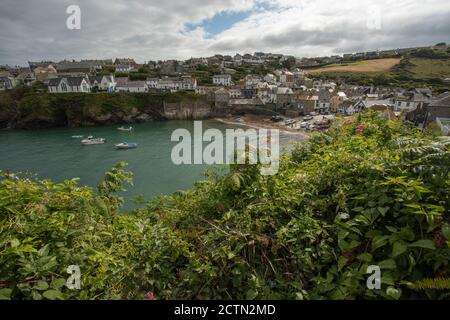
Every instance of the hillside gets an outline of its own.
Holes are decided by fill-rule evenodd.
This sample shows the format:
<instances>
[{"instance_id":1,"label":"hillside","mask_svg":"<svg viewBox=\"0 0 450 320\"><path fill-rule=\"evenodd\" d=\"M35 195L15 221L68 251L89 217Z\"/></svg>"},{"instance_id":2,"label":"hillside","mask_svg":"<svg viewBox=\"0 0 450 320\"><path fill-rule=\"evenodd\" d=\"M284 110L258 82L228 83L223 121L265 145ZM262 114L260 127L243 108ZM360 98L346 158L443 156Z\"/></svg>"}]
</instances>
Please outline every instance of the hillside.
<instances>
[{"instance_id":1,"label":"hillside","mask_svg":"<svg viewBox=\"0 0 450 320\"><path fill-rule=\"evenodd\" d=\"M450 206L450 184L449 179L450 145L448 140L441 140L398 122L386 121L376 112L357 115L354 119L337 120L327 134L317 134L281 158L279 172L273 176L262 176L257 165L232 165L228 174L209 173L207 180L197 183L195 188L151 201L141 209L122 216L117 210L122 201L116 193L123 191L123 183L131 183L131 175L120 164L105 175L97 190L78 186L76 180L68 180L61 184L17 178L14 174L0 174L0 299L143 299L146 292L159 299L445 299L450 291L450 219L447 210ZM82 271L81 290L70 290L64 287L68 265L79 265ZM369 265L378 265L381 270L381 290L368 290L366 272Z\"/></svg>"},{"instance_id":2,"label":"hillside","mask_svg":"<svg viewBox=\"0 0 450 320\"><path fill-rule=\"evenodd\" d=\"M309 74L317 74L331 72L339 72L346 73L344 72L365 73L388 72L396 65L402 60L398 58L388 58L386 59L366 60L357 62L338 64L328 65L317 69L307 70L306 72Z\"/></svg>"},{"instance_id":3,"label":"hillside","mask_svg":"<svg viewBox=\"0 0 450 320\"><path fill-rule=\"evenodd\" d=\"M450 58L442 59L437 59L415 58L411 58L409 61L410 65L406 67L406 70L410 72L413 78L418 79L450 78Z\"/></svg>"}]
</instances>

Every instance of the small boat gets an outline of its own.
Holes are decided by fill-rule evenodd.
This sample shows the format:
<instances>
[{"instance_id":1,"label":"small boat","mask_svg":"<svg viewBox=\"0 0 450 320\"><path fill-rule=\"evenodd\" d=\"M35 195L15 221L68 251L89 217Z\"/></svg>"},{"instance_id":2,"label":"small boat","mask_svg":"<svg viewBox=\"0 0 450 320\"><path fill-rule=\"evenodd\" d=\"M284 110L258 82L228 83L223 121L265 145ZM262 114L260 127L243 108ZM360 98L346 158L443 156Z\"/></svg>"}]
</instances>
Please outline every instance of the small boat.
<instances>
[{"instance_id":1,"label":"small boat","mask_svg":"<svg viewBox=\"0 0 450 320\"><path fill-rule=\"evenodd\" d=\"M115 144L115 147L118 149L132 149L137 147L137 143L135 143L121 142L123 143Z\"/></svg>"},{"instance_id":2,"label":"small boat","mask_svg":"<svg viewBox=\"0 0 450 320\"><path fill-rule=\"evenodd\" d=\"M133 127L129 126L131 127L125 128L124 126L120 126L122 127L116 128L120 131L132 131L133 129Z\"/></svg>"},{"instance_id":3,"label":"small boat","mask_svg":"<svg viewBox=\"0 0 450 320\"><path fill-rule=\"evenodd\" d=\"M102 138L95 138L92 136L90 136L80 142L84 145L91 145L102 144L106 143L106 139Z\"/></svg>"},{"instance_id":4,"label":"small boat","mask_svg":"<svg viewBox=\"0 0 450 320\"><path fill-rule=\"evenodd\" d=\"M84 137L83 135L75 135L71 137L75 139L80 139Z\"/></svg>"}]
</instances>

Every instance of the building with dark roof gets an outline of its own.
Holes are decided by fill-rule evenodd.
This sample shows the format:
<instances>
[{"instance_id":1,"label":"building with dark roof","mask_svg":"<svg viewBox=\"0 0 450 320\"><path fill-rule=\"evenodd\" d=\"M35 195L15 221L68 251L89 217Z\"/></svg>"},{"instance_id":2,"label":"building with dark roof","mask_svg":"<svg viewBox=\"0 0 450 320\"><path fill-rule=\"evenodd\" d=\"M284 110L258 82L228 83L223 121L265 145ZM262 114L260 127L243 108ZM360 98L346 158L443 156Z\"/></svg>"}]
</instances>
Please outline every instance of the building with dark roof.
<instances>
[{"instance_id":1,"label":"building with dark roof","mask_svg":"<svg viewBox=\"0 0 450 320\"><path fill-rule=\"evenodd\" d=\"M450 94L446 93L449 95L443 95L443 97L439 99L435 100L430 103L424 108L425 114L425 126L434 121L436 121L436 118L450 118Z\"/></svg>"},{"instance_id":2,"label":"building with dark roof","mask_svg":"<svg viewBox=\"0 0 450 320\"><path fill-rule=\"evenodd\" d=\"M91 92L91 87L89 79L85 77L63 77L59 78L53 78L49 80L48 87L49 92L54 93L80 92L86 93Z\"/></svg>"}]
</instances>

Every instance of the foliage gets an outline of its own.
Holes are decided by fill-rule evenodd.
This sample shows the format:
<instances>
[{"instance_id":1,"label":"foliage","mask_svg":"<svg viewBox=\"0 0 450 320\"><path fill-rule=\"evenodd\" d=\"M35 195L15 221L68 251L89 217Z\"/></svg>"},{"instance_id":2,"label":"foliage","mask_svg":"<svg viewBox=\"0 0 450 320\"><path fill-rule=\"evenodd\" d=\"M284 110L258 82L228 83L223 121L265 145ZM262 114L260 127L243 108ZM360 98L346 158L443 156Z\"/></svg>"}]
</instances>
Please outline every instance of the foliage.
<instances>
[{"instance_id":1,"label":"foliage","mask_svg":"<svg viewBox=\"0 0 450 320\"><path fill-rule=\"evenodd\" d=\"M317 134L281 157L279 172L273 176L262 176L256 165L233 165L227 174L208 172L208 180L197 182L195 188L151 200L145 207L125 215L118 214L119 201L114 193L121 190L121 180L130 178L121 165L107 174L97 193L88 188L77 186L74 179L58 185L45 181L30 181L3 174L0 185L0 298L27 299L143 299L146 292L153 292L155 299L435 299L448 297L448 289L444 286L449 276L450 245L449 200L449 140L438 139L398 122L386 121L374 112L359 115L352 119L336 120L327 133ZM69 290L64 285L67 265L80 265L82 274L81 290ZM368 265L378 265L381 269L381 290L369 290L366 285Z\"/></svg>"},{"instance_id":2,"label":"foliage","mask_svg":"<svg viewBox=\"0 0 450 320\"><path fill-rule=\"evenodd\" d=\"M123 117L130 115L138 111L154 115L155 119L163 119L163 102L188 102L202 100L201 96L188 92L164 93L158 92L136 93L107 93L103 92L86 94L82 93L63 93L59 94L35 92L33 88L20 87L6 92L0 92L0 128L6 127L11 120L15 120L17 128L50 127L66 126L75 127L86 125L104 124L102 117L109 118L107 124L122 122ZM40 121L45 123L40 126Z\"/></svg>"}]
</instances>

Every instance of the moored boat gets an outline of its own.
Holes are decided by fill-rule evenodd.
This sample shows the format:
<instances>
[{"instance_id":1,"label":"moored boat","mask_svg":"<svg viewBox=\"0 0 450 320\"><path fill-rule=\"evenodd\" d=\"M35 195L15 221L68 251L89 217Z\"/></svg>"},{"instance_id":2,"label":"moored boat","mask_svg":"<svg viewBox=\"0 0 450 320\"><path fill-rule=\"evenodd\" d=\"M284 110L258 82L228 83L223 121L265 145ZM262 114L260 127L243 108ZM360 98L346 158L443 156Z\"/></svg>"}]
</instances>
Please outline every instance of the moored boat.
<instances>
[{"instance_id":1,"label":"moored boat","mask_svg":"<svg viewBox=\"0 0 450 320\"><path fill-rule=\"evenodd\" d=\"M92 136L90 136L85 139L84 139L80 142L84 145L91 145L102 144L106 143L106 139L102 138L95 138Z\"/></svg>"},{"instance_id":2,"label":"moored boat","mask_svg":"<svg viewBox=\"0 0 450 320\"><path fill-rule=\"evenodd\" d=\"M120 131L132 131L133 129L133 127L129 126L131 127L125 128L124 126L120 126L122 127L116 128Z\"/></svg>"},{"instance_id":3,"label":"moored boat","mask_svg":"<svg viewBox=\"0 0 450 320\"><path fill-rule=\"evenodd\" d=\"M137 143L135 143L121 142L123 143L115 144L115 147L118 149L132 149L137 147Z\"/></svg>"}]
</instances>

